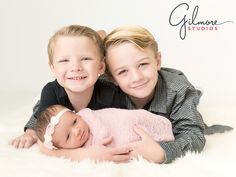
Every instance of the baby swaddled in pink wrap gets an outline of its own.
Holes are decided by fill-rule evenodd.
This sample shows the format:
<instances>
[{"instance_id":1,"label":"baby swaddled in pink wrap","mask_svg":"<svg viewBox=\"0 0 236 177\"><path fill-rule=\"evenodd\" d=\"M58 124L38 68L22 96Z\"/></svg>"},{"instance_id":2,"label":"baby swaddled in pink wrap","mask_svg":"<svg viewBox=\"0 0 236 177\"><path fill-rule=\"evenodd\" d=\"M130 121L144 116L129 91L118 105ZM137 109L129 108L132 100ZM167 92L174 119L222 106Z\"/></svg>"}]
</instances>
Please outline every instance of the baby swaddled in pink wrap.
<instances>
[{"instance_id":1,"label":"baby swaddled in pink wrap","mask_svg":"<svg viewBox=\"0 0 236 177\"><path fill-rule=\"evenodd\" d=\"M85 144L86 147L95 144L101 143L102 139L110 136L114 137L112 143L107 145L114 147L129 143L135 141L140 140L139 134L138 136L133 129L134 125L140 127L155 140L160 142L161 141L174 141L174 135L173 137L171 122L167 118L154 114L142 109L136 110L129 110L112 108L108 108L94 111L88 108L86 108L76 113L84 119L89 126L90 130L90 135L88 140Z\"/></svg>"},{"instance_id":2,"label":"baby swaddled in pink wrap","mask_svg":"<svg viewBox=\"0 0 236 177\"><path fill-rule=\"evenodd\" d=\"M100 144L104 138L111 136L113 137L112 142L106 146L115 147L135 141L140 140L140 138L133 129L136 126L141 128L156 141L173 141L174 139L171 122L166 118L141 109L137 110L129 110L113 108L108 108L94 111L88 108L83 109L76 114L68 109L60 105L53 105L43 111L38 118L36 129L37 134L39 138L44 144L47 147L51 149L56 148L75 148L83 146L88 147L96 144Z\"/></svg>"}]
</instances>

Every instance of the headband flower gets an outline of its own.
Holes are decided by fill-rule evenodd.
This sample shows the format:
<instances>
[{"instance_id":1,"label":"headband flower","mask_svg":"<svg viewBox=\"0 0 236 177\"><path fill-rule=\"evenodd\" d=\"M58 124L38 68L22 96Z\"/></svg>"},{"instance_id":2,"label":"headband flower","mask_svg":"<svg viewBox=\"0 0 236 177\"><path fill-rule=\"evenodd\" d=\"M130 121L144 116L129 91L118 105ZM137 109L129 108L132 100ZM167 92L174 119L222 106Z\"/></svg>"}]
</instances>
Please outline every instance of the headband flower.
<instances>
[{"instance_id":1,"label":"headband flower","mask_svg":"<svg viewBox=\"0 0 236 177\"><path fill-rule=\"evenodd\" d=\"M47 125L44 136L44 143L43 143L47 148L52 149L58 149L53 145L52 140L52 136L55 130L55 126L59 123L61 117L65 112L70 111L70 110L66 108L62 110L55 116L52 116L50 120L50 123Z\"/></svg>"}]
</instances>

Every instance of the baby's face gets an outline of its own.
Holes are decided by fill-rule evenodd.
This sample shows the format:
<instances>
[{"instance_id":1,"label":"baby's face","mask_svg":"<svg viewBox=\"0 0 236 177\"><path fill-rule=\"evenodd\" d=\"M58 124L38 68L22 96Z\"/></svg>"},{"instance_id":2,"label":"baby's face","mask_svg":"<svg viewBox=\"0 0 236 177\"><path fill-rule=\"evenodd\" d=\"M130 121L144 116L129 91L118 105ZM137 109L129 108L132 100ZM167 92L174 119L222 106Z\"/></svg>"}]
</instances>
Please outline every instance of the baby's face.
<instances>
[{"instance_id":1,"label":"baby's face","mask_svg":"<svg viewBox=\"0 0 236 177\"><path fill-rule=\"evenodd\" d=\"M88 124L78 115L73 112L65 112L61 117L59 123L55 126L55 130L52 136L53 140L52 141L54 145L60 148L75 148L80 147L85 144L89 137L89 133L90 133Z\"/></svg>"}]
</instances>

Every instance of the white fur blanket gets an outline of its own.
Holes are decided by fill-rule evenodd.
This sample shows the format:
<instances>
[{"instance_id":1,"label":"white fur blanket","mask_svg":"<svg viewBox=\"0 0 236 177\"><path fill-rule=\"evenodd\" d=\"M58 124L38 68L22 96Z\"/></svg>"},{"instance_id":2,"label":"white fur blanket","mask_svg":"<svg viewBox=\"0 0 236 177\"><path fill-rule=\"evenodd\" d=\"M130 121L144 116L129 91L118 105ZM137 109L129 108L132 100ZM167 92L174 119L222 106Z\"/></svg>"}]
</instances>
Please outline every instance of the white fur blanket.
<instances>
[{"instance_id":1,"label":"white fur blanket","mask_svg":"<svg viewBox=\"0 0 236 177\"><path fill-rule=\"evenodd\" d=\"M67 176L72 177L100 176L103 177L158 177L156 176L165 177L220 177L224 176L231 177L236 176L235 162L233 162L236 158L235 148L236 130L222 134L218 134L206 136L207 141L205 148L202 153L198 154L189 153L184 157L177 159L172 163L159 165L148 162L141 158L125 164L117 164L110 162L95 163L90 160L85 160L79 163L60 158L46 156L40 153L36 144L32 148L24 150L17 150L8 145L8 141L12 138L22 133L22 128L26 122L30 114L32 107L32 103L30 105L18 108L15 112L6 111L0 114L0 177L53 177L51 176L63 177ZM201 111L207 124L210 125L214 123L218 123L230 125L236 128L236 106L232 107L226 106L228 107L212 108L201 108Z\"/></svg>"}]
</instances>

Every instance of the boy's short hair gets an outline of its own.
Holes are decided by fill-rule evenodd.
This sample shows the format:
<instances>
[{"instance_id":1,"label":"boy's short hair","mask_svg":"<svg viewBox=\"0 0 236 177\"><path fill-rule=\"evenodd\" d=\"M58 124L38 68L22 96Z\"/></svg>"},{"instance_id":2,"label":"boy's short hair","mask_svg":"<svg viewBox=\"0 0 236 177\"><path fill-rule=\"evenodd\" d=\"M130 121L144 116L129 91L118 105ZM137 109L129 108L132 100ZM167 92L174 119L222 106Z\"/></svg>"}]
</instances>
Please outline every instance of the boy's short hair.
<instances>
[{"instance_id":1,"label":"boy's short hair","mask_svg":"<svg viewBox=\"0 0 236 177\"><path fill-rule=\"evenodd\" d=\"M114 47L124 43L131 43L141 50L148 48L152 50L155 56L157 55L158 51L158 45L155 39L151 33L146 29L140 26L122 26L120 27L119 27L114 30L105 37L104 42L105 55L110 47ZM106 75L109 79L113 79L109 70L109 66L107 64L106 68L106 72L105 70Z\"/></svg>"},{"instance_id":2,"label":"boy's short hair","mask_svg":"<svg viewBox=\"0 0 236 177\"><path fill-rule=\"evenodd\" d=\"M97 32L90 28L85 26L77 25L70 25L68 26L63 27L56 32L54 34L50 39L48 43L48 49L47 47L48 53L48 55L50 64L53 64L53 60L54 48L55 43L59 36L69 36L74 37L72 36L79 37L84 36L90 38L97 46L101 57L103 60L104 54L103 40Z\"/></svg>"},{"instance_id":3,"label":"boy's short hair","mask_svg":"<svg viewBox=\"0 0 236 177\"><path fill-rule=\"evenodd\" d=\"M105 52L110 48L108 47L117 46L123 43L131 43L138 47L140 49L150 48L156 55L158 52L158 45L155 39L151 33L146 29L140 26L122 26L117 28L107 35L105 39L104 40L104 44Z\"/></svg>"}]
</instances>

